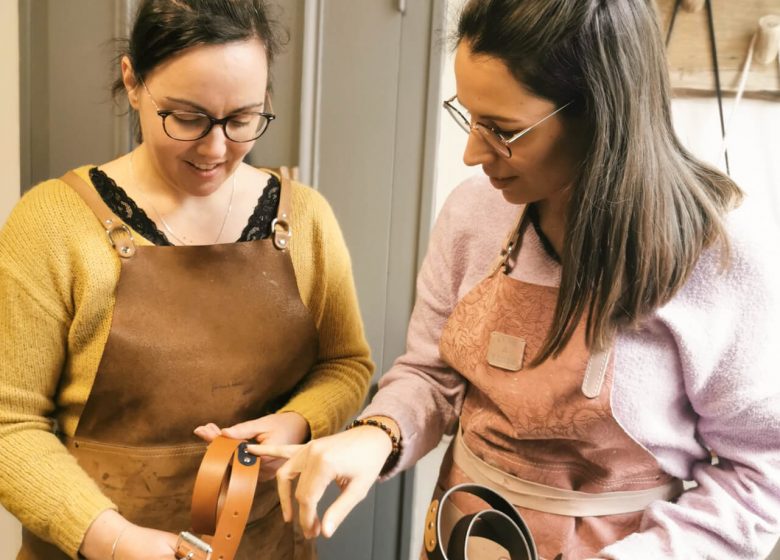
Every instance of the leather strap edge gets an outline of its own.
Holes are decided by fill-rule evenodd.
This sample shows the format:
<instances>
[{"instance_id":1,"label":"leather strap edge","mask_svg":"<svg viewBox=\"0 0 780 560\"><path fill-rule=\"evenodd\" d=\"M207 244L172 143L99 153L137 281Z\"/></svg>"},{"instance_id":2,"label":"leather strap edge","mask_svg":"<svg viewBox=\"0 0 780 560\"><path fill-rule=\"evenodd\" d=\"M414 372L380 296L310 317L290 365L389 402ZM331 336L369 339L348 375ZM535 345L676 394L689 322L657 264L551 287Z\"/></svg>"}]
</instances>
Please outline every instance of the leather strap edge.
<instances>
[{"instance_id":1,"label":"leather strap edge","mask_svg":"<svg viewBox=\"0 0 780 560\"><path fill-rule=\"evenodd\" d=\"M70 170L60 177L60 180L73 189L82 199L93 212L105 230L109 241L112 247L121 258L130 258L136 253L136 247L131 229L107 206L97 191L74 171Z\"/></svg>"}]
</instances>

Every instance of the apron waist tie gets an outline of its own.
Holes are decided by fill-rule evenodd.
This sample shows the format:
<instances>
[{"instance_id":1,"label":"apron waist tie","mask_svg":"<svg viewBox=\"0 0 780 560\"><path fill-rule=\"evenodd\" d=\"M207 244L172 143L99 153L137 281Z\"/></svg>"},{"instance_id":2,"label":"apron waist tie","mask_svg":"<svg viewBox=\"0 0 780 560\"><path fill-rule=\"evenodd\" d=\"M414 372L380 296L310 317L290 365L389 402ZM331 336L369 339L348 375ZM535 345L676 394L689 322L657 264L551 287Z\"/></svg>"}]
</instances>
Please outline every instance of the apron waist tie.
<instances>
[{"instance_id":1,"label":"apron waist tie","mask_svg":"<svg viewBox=\"0 0 780 560\"><path fill-rule=\"evenodd\" d=\"M466 444L459 428L453 446L453 461L473 482L487 486L499 492L515 506L548 513L573 517L590 517L622 514L643 511L651 503L657 500L667 501L678 497L683 491L683 484L681 480L675 479L664 485L643 490L591 493L558 488L537 483L515 477L480 459Z\"/></svg>"}]
</instances>

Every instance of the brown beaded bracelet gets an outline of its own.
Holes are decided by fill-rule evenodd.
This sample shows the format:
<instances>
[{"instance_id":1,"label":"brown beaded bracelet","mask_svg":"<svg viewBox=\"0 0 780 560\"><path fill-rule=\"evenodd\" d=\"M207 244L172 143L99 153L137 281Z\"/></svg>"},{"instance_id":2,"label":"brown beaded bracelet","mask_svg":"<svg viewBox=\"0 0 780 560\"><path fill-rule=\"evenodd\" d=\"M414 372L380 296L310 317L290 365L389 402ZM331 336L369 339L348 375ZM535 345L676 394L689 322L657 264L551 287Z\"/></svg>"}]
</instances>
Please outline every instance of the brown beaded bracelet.
<instances>
[{"instance_id":1,"label":"brown beaded bracelet","mask_svg":"<svg viewBox=\"0 0 780 560\"><path fill-rule=\"evenodd\" d=\"M374 426L384 431L388 436L392 443L392 449L382 469L382 473L384 473L391 469L399 457L401 450L401 438L394 435L392 429L384 423L372 418L368 418L364 419L355 419L351 424L347 426L346 430L361 426Z\"/></svg>"}]
</instances>

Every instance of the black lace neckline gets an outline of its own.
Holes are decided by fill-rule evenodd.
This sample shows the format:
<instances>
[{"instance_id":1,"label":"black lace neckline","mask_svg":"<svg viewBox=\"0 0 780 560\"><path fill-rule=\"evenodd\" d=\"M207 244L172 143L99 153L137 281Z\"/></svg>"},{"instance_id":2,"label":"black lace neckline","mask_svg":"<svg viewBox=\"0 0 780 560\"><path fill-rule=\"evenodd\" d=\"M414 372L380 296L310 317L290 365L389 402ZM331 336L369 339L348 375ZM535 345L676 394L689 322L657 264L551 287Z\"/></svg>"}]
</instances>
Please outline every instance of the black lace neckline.
<instances>
[{"instance_id":1,"label":"black lace neckline","mask_svg":"<svg viewBox=\"0 0 780 560\"><path fill-rule=\"evenodd\" d=\"M133 199L128 196L125 190L103 171L94 166L89 171L90 178L100 196L110 209L122 220L135 231L154 244L160 246L169 246L173 245L163 232L157 228L156 224L148 215L143 208L139 207ZM281 188L278 178L271 175L259 198L256 206L237 242L244 242L268 238L271 233L271 223L277 215Z\"/></svg>"}]
</instances>

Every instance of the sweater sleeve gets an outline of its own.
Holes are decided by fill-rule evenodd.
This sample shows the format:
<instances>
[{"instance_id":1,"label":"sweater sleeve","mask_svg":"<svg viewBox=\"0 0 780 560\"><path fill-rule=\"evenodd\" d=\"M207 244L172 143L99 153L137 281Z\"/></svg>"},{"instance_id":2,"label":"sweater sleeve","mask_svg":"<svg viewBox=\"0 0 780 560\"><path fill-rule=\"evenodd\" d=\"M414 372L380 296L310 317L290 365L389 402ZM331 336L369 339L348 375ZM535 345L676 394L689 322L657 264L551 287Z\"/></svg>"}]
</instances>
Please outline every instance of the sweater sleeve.
<instances>
[{"instance_id":1,"label":"sweater sleeve","mask_svg":"<svg viewBox=\"0 0 780 560\"><path fill-rule=\"evenodd\" d=\"M314 318L319 338L319 349L316 363L297 388L296 392L279 412L293 411L302 415L309 423L312 439L335 433L357 412L364 401L374 368L365 336L354 283L350 258L341 230L331 208L322 196L309 188L298 186L298 192L304 194L298 204L305 207L306 224L300 223L296 230L311 229L302 236L294 235L292 243L299 242L298 248L292 246L294 262L300 287L310 295L304 298Z\"/></svg>"},{"instance_id":2,"label":"sweater sleeve","mask_svg":"<svg viewBox=\"0 0 780 560\"><path fill-rule=\"evenodd\" d=\"M0 401L0 503L21 521L28 530L53 543L74 558L89 525L100 512L114 506L68 452L54 433L55 398L67 357L67 343L72 315L66 249L55 250L54 243L65 229L66 218L58 213L60 201L50 187L35 189L23 198L0 233Z\"/></svg>"},{"instance_id":3,"label":"sweater sleeve","mask_svg":"<svg viewBox=\"0 0 780 560\"><path fill-rule=\"evenodd\" d=\"M413 465L438 444L444 433L453 433L462 407L466 385L465 379L440 359L439 342L442 331L458 300L458 290L468 258L464 251L459 251L460 241L455 231L457 196L452 196L446 203L433 229L427 253L417 279L417 295L407 334L407 351L396 360L391 368L380 380L379 390L368 407L361 413L362 417L379 415L391 418L399 425L403 443L401 453L395 466L383 478L387 478Z\"/></svg>"},{"instance_id":4,"label":"sweater sleeve","mask_svg":"<svg viewBox=\"0 0 780 560\"><path fill-rule=\"evenodd\" d=\"M645 513L640 531L602 550L598 556L612 560L638 560L663 558L752 560L765 558L776 541L780 528L780 378L777 374L780 343L780 290L776 236L768 243L765 231L751 238L739 234L732 238L732 260L727 272L721 273L719 256L711 255L697 270L674 302L659 312L671 330L678 348L687 398L698 418L696 429L698 439L718 456L716 464L706 461L693 463L690 473L697 487L687 491L675 502L655 502Z\"/></svg>"}]
</instances>

